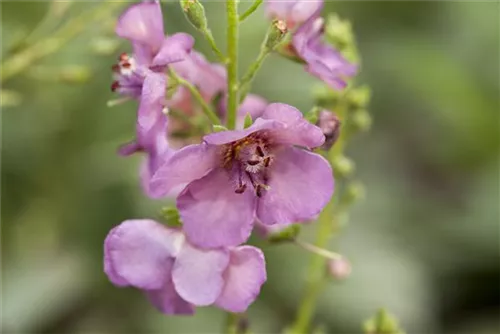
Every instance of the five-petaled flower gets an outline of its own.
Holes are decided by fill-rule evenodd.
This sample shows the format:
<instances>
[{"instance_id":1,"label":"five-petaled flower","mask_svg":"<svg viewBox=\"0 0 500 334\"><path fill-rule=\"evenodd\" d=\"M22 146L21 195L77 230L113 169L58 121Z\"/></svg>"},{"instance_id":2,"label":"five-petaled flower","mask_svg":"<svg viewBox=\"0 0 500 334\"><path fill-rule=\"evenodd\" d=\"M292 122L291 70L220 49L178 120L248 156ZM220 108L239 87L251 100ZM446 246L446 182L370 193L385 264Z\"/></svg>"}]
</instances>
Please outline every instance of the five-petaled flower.
<instances>
[{"instance_id":1,"label":"five-petaled flower","mask_svg":"<svg viewBox=\"0 0 500 334\"><path fill-rule=\"evenodd\" d=\"M143 219L125 221L110 231L105 241L104 268L106 274L113 284L124 287L129 286L144 290L152 304L165 314L193 314L196 306L215 305L230 312L244 312L259 294L261 286L266 280L265 258L261 250L251 246L245 246L204 250L192 245L185 237L181 230L167 227L153 220Z\"/></svg>"},{"instance_id":2,"label":"five-petaled flower","mask_svg":"<svg viewBox=\"0 0 500 334\"><path fill-rule=\"evenodd\" d=\"M151 189L156 196L162 196L183 185L184 189L177 198L177 204L187 238L192 244L202 248L211 248L239 245L247 240L251 232L256 217L264 224L288 223L305 221L319 213L330 199L333 192L334 182L331 168L328 162L318 154L312 153L306 149L322 146L325 137L321 129L305 120L299 110L286 104L274 103L267 106L262 116L256 119L252 126L243 130L226 131L205 135L203 144L187 146L173 154L158 170L152 178Z\"/></svg>"}]
</instances>

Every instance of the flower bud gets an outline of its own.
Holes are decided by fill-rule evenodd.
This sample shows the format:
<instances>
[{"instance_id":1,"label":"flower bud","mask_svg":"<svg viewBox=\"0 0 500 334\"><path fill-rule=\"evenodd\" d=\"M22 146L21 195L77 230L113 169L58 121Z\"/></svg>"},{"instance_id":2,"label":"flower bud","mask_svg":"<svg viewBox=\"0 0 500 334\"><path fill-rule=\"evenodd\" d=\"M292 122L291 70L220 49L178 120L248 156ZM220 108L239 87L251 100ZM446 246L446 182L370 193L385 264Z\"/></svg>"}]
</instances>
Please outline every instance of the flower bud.
<instances>
[{"instance_id":1,"label":"flower bud","mask_svg":"<svg viewBox=\"0 0 500 334\"><path fill-rule=\"evenodd\" d=\"M312 92L314 98L317 104L324 106L326 106L334 104L338 102L339 100L339 96L338 92L335 91L329 87L323 84L318 84L313 87Z\"/></svg>"},{"instance_id":2,"label":"flower bud","mask_svg":"<svg viewBox=\"0 0 500 334\"><path fill-rule=\"evenodd\" d=\"M268 31L265 42L265 46L268 50L272 50L282 41L288 30L287 27L286 22L282 20L274 20L271 25L271 26Z\"/></svg>"},{"instance_id":3,"label":"flower bud","mask_svg":"<svg viewBox=\"0 0 500 334\"><path fill-rule=\"evenodd\" d=\"M321 148L325 150L329 150L337 140L340 134L340 129L341 123L338 117L334 113L327 110L321 110L316 124L322 131L325 136L325 141Z\"/></svg>"},{"instance_id":4,"label":"flower bud","mask_svg":"<svg viewBox=\"0 0 500 334\"><path fill-rule=\"evenodd\" d=\"M346 97L348 101L353 108L363 108L367 106L370 100L371 96L371 92L369 87L367 86L362 86L360 87L354 88L347 92Z\"/></svg>"},{"instance_id":5,"label":"flower bud","mask_svg":"<svg viewBox=\"0 0 500 334\"><path fill-rule=\"evenodd\" d=\"M342 155L343 156L338 156L333 162L333 168L337 176L345 178L349 176L353 173L355 169L355 165L353 161L350 159Z\"/></svg>"},{"instance_id":6,"label":"flower bud","mask_svg":"<svg viewBox=\"0 0 500 334\"><path fill-rule=\"evenodd\" d=\"M367 110L363 109L358 110L354 111L351 120L351 124L354 128L356 131L365 132L369 130L371 126L372 122L371 116L370 115Z\"/></svg>"},{"instance_id":7,"label":"flower bud","mask_svg":"<svg viewBox=\"0 0 500 334\"><path fill-rule=\"evenodd\" d=\"M181 0L180 3L183 10L189 22L197 29L202 31L207 30L208 26L204 8L202 4L201 4L199 0Z\"/></svg>"},{"instance_id":8,"label":"flower bud","mask_svg":"<svg viewBox=\"0 0 500 334\"><path fill-rule=\"evenodd\" d=\"M331 276L333 278L337 280L343 280L349 277L352 271L352 268L350 263L346 258L342 257L338 259L332 259L328 261L327 266L328 272Z\"/></svg>"}]
</instances>

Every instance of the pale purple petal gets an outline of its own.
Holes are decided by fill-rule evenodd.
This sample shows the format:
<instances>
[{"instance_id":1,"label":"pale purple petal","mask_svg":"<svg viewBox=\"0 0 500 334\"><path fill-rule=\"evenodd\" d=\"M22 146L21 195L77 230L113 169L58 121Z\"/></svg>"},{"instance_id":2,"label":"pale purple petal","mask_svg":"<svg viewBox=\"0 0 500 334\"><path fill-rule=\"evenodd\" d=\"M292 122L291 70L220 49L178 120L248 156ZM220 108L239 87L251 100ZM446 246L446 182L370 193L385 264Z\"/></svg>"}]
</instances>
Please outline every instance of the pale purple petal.
<instances>
[{"instance_id":1,"label":"pale purple petal","mask_svg":"<svg viewBox=\"0 0 500 334\"><path fill-rule=\"evenodd\" d=\"M323 0L298 0L276 1L271 0L266 2L266 13L267 17L286 21L288 28L292 29L309 19L310 17L319 15L323 6Z\"/></svg>"},{"instance_id":2,"label":"pale purple petal","mask_svg":"<svg viewBox=\"0 0 500 334\"><path fill-rule=\"evenodd\" d=\"M217 166L217 155L216 148L212 146L204 144L192 145L186 146L173 154L159 167L151 179L150 190L157 196L163 196L171 192L173 189L186 184L202 177L215 167Z\"/></svg>"},{"instance_id":3,"label":"pale purple petal","mask_svg":"<svg viewBox=\"0 0 500 334\"><path fill-rule=\"evenodd\" d=\"M144 136L157 124L164 115L162 112L164 105L165 93L167 85L167 79L166 74L149 71L145 78L142 90L138 113L137 127L138 135L139 137Z\"/></svg>"},{"instance_id":4,"label":"pale purple petal","mask_svg":"<svg viewBox=\"0 0 500 334\"><path fill-rule=\"evenodd\" d=\"M234 312L238 313L245 312L251 303L253 303L259 294L262 285L267 279L265 259L264 255L260 249L250 246L242 246L231 250L229 266L224 274L225 285L223 290L216 302L216 305L230 312Z\"/></svg>"},{"instance_id":5,"label":"pale purple petal","mask_svg":"<svg viewBox=\"0 0 500 334\"><path fill-rule=\"evenodd\" d=\"M205 306L214 303L221 292L224 284L223 273L227 268L229 261L229 252L223 249L217 250L202 250L185 243L174 264L172 275L174 285L177 292L183 299L198 306Z\"/></svg>"},{"instance_id":6,"label":"pale purple petal","mask_svg":"<svg viewBox=\"0 0 500 334\"><path fill-rule=\"evenodd\" d=\"M266 191L258 202L257 215L261 222L265 224L288 223L302 222L311 218L318 214L330 200L334 189L334 182L332 170L329 163L320 155L296 148L290 147L284 149L276 155L268 183L270 190Z\"/></svg>"},{"instance_id":7,"label":"pale purple petal","mask_svg":"<svg viewBox=\"0 0 500 334\"><path fill-rule=\"evenodd\" d=\"M180 297L176 291L171 277L170 276L161 289L153 290L145 290L146 294L151 303L161 312L168 315L193 315L195 312L195 307L191 304ZM173 258L172 260L171 260L173 265Z\"/></svg>"},{"instance_id":8,"label":"pale purple petal","mask_svg":"<svg viewBox=\"0 0 500 334\"><path fill-rule=\"evenodd\" d=\"M325 137L320 128L308 122L299 110L289 105L280 103L273 103L268 105L262 117L264 119L279 121L286 126L282 129L273 130L272 134L275 140L280 143L283 144L297 145L309 148L319 147L324 143Z\"/></svg>"},{"instance_id":9,"label":"pale purple petal","mask_svg":"<svg viewBox=\"0 0 500 334\"><path fill-rule=\"evenodd\" d=\"M156 2L143 2L132 5L119 17L116 28L116 34L119 36L141 44L151 49L153 54L159 50L164 38L163 19L161 8L159 2L155 1Z\"/></svg>"},{"instance_id":10,"label":"pale purple petal","mask_svg":"<svg viewBox=\"0 0 500 334\"><path fill-rule=\"evenodd\" d=\"M221 145L236 141L245 137L255 132L265 130L274 130L281 129L285 126L281 122L277 122L273 120L258 118L249 128L242 130L235 130L225 131L213 133L207 135L203 138L205 142L215 145Z\"/></svg>"},{"instance_id":11,"label":"pale purple petal","mask_svg":"<svg viewBox=\"0 0 500 334\"><path fill-rule=\"evenodd\" d=\"M168 229L162 225L152 220L144 219L140 220L128 220L119 225L111 230L106 239L104 244L105 252L105 271L112 282L122 286L126 284L143 289L160 289L169 277L170 273L170 259L177 254L180 240L181 242L183 238L182 233L172 229Z\"/></svg>"},{"instance_id":12,"label":"pale purple petal","mask_svg":"<svg viewBox=\"0 0 500 334\"><path fill-rule=\"evenodd\" d=\"M202 248L212 248L238 245L245 242L250 235L255 215L256 197L253 192L248 190L240 194L235 193L234 183L227 171L218 167L202 178L189 184L179 196L177 200L177 204L187 239L193 244Z\"/></svg>"},{"instance_id":13,"label":"pale purple petal","mask_svg":"<svg viewBox=\"0 0 500 334\"><path fill-rule=\"evenodd\" d=\"M164 39L162 45L160 49L154 58L152 62L152 66L164 66L171 63L176 62L182 61L188 56L192 49L194 44L194 39L191 35L184 33L176 33Z\"/></svg>"}]
</instances>

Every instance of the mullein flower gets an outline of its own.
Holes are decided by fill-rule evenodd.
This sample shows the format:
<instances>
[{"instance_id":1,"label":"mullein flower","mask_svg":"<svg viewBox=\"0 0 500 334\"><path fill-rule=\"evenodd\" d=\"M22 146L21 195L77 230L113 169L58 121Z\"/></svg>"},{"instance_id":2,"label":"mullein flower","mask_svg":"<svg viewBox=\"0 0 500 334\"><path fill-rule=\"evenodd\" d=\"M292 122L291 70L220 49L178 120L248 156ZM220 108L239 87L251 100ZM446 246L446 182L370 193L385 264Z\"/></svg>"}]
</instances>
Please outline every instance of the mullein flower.
<instances>
[{"instance_id":1,"label":"mullein flower","mask_svg":"<svg viewBox=\"0 0 500 334\"><path fill-rule=\"evenodd\" d=\"M167 227L153 220L142 219L125 221L110 231L104 243L104 270L110 280L114 285L122 287L130 286L143 290L156 308L166 314L193 314L196 306L214 305L230 312L244 312L259 294L261 286L266 280L265 260L262 251L252 246L245 246L207 250L198 248L188 241L181 230Z\"/></svg>"},{"instance_id":2,"label":"mullein flower","mask_svg":"<svg viewBox=\"0 0 500 334\"><path fill-rule=\"evenodd\" d=\"M347 84L346 80L356 74L357 70L357 66L348 62L335 48L323 42L324 24L324 20L318 14L312 16L301 26L296 31L293 35L292 41L292 45L295 52L306 64L305 69L311 74L319 78L328 85L335 89L341 89L345 88Z\"/></svg>"},{"instance_id":3,"label":"mullein flower","mask_svg":"<svg viewBox=\"0 0 500 334\"><path fill-rule=\"evenodd\" d=\"M289 223L307 220L319 213L330 199L333 192L334 182L331 167L323 157L308 150L323 145L325 138L321 129L305 120L299 110L286 104L273 103L269 105L261 116L247 129L213 133L205 136L202 144L186 146L175 153L161 166L152 178L151 189L157 196L161 196L180 186L185 186L177 199L177 204L187 238L194 245L204 248L239 245L247 240L251 232L256 217L264 224Z\"/></svg>"},{"instance_id":4,"label":"mullein flower","mask_svg":"<svg viewBox=\"0 0 500 334\"><path fill-rule=\"evenodd\" d=\"M131 5L119 18L116 28L117 35L130 41L133 48L133 55L122 54L119 58L119 62L113 67L115 80L112 86L112 90L139 100L138 118L136 125L136 141L122 147L119 152L123 155L128 155L138 151L146 152L147 156L146 162L141 169L141 177L144 190L149 196L149 177L156 169L159 160L165 158L169 151L166 135L167 119L163 112L165 108L165 97L167 86L167 77L165 71L167 65L184 60L190 53L195 40L189 35L184 33L179 33L166 37L163 28L163 17L159 2L145 2L137 4Z\"/></svg>"},{"instance_id":5,"label":"mullein flower","mask_svg":"<svg viewBox=\"0 0 500 334\"><path fill-rule=\"evenodd\" d=\"M287 28L291 30L296 28L306 21L312 16L321 11L324 1L322 0L301 0L279 1L267 0L265 4L266 15L271 19L275 19L285 21Z\"/></svg>"}]
</instances>

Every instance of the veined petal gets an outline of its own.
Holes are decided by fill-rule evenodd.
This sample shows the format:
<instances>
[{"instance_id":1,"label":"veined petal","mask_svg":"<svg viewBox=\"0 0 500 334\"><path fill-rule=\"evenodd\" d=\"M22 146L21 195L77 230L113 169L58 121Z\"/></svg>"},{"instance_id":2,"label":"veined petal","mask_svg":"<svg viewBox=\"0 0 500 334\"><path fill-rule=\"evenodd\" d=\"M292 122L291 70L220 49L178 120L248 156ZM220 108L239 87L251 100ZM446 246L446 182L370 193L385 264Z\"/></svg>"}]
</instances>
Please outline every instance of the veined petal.
<instances>
[{"instance_id":1,"label":"veined petal","mask_svg":"<svg viewBox=\"0 0 500 334\"><path fill-rule=\"evenodd\" d=\"M189 183L204 176L217 165L217 156L215 147L205 144L199 144L195 145L190 145L183 148L176 152L165 161L158 169L151 179L150 190L157 196L163 196L167 194L175 188Z\"/></svg>"},{"instance_id":2,"label":"veined petal","mask_svg":"<svg viewBox=\"0 0 500 334\"><path fill-rule=\"evenodd\" d=\"M268 183L270 190L266 191L258 202L257 215L261 222L265 224L288 223L302 222L311 218L318 214L330 200L334 189L334 182L332 170L328 162L318 154L313 153L297 148L290 147L282 150L276 157L270 173L270 178Z\"/></svg>"},{"instance_id":3,"label":"veined petal","mask_svg":"<svg viewBox=\"0 0 500 334\"><path fill-rule=\"evenodd\" d=\"M214 303L220 294L224 284L223 273L227 267L229 262L229 255L228 251L223 249L213 250L202 250L194 247L186 243L175 261L172 273L173 283L178 294L185 300L198 306L205 306Z\"/></svg>"},{"instance_id":4,"label":"veined petal","mask_svg":"<svg viewBox=\"0 0 500 334\"><path fill-rule=\"evenodd\" d=\"M175 288L171 277L169 276L162 288L155 290L147 290L146 294L151 303L161 312L168 315L193 315L195 312L195 307L191 304L180 297ZM173 259L171 259L173 266Z\"/></svg>"},{"instance_id":5,"label":"veined petal","mask_svg":"<svg viewBox=\"0 0 500 334\"><path fill-rule=\"evenodd\" d=\"M274 120L258 118L249 128L242 130L232 130L213 133L209 134L204 137L204 141L210 144L217 145L221 145L236 141L245 137L255 132L263 130L274 130L283 128L285 126L280 122Z\"/></svg>"},{"instance_id":6,"label":"veined petal","mask_svg":"<svg viewBox=\"0 0 500 334\"><path fill-rule=\"evenodd\" d=\"M112 229L105 240L104 249L105 271L112 282L120 286L129 285L143 289L152 290L159 289L164 285L170 274L170 260L178 253L184 238L181 232L172 229L168 229L162 225L152 220L144 219L140 220L128 220Z\"/></svg>"},{"instance_id":7,"label":"veined petal","mask_svg":"<svg viewBox=\"0 0 500 334\"><path fill-rule=\"evenodd\" d=\"M159 1L155 1L153 2L143 2L132 5L120 16L115 30L117 35L121 37L141 44L148 47L152 50L152 53L156 53L160 48L164 38L163 17Z\"/></svg>"},{"instance_id":8,"label":"veined petal","mask_svg":"<svg viewBox=\"0 0 500 334\"><path fill-rule=\"evenodd\" d=\"M230 255L230 262L228 267L224 274L225 284L221 294L217 300L216 305L230 312L234 312L238 313L246 311L248 307L257 297L263 284L267 278L264 255L260 249L250 246L241 246L231 250Z\"/></svg>"},{"instance_id":9,"label":"veined petal","mask_svg":"<svg viewBox=\"0 0 500 334\"><path fill-rule=\"evenodd\" d=\"M321 146L325 142L325 137L320 128L308 122L299 110L289 105L280 103L272 103L267 106L262 117L264 119L278 121L285 125L280 129L272 130L272 135L277 142L283 144L303 146L303 147L312 148Z\"/></svg>"},{"instance_id":10,"label":"veined petal","mask_svg":"<svg viewBox=\"0 0 500 334\"><path fill-rule=\"evenodd\" d=\"M250 189L240 194L235 193L234 184L226 170L218 168L213 170L201 179L191 182L178 197L177 204L186 236L190 243L201 248L214 248L228 246L235 246L245 242L249 238L252 228L255 215L256 197Z\"/></svg>"},{"instance_id":11,"label":"veined petal","mask_svg":"<svg viewBox=\"0 0 500 334\"><path fill-rule=\"evenodd\" d=\"M160 49L154 58L152 62L152 66L164 66L174 62L182 61L188 56L192 49L194 45L194 38L190 35L186 33L177 33L164 39L162 45Z\"/></svg>"}]
</instances>

